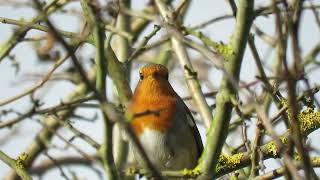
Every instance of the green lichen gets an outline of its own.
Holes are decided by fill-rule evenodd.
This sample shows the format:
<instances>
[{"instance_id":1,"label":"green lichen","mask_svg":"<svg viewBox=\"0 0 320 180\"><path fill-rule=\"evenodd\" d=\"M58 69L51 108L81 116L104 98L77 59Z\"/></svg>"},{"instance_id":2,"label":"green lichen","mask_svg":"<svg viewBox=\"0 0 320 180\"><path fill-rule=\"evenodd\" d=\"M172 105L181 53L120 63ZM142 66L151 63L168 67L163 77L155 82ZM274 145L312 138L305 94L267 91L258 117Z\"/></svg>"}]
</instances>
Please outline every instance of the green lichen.
<instances>
[{"instance_id":1,"label":"green lichen","mask_svg":"<svg viewBox=\"0 0 320 180\"><path fill-rule=\"evenodd\" d=\"M126 120L130 122L131 121L134 119L134 113L130 112L131 111L127 111L126 110L125 115Z\"/></svg>"},{"instance_id":2,"label":"green lichen","mask_svg":"<svg viewBox=\"0 0 320 180\"><path fill-rule=\"evenodd\" d=\"M217 46L214 48L217 49L218 52L223 55L224 58L226 59L232 55L233 54L233 50L231 45L230 44L226 44L226 45L221 43L217 43Z\"/></svg>"},{"instance_id":3,"label":"green lichen","mask_svg":"<svg viewBox=\"0 0 320 180\"><path fill-rule=\"evenodd\" d=\"M231 156L221 155L219 159L219 162L216 168L216 171L219 172L225 168L227 167L229 168L233 168L237 166L239 163L240 165L241 160L244 155L243 153L238 153L236 154L235 154Z\"/></svg>"},{"instance_id":4,"label":"green lichen","mask_svg":"<svg viewBox=\"0 0 320 180\"><path fill-rule=\"evenodd\" d=\"M204 43L205 43L215 49L226 59L228 59L229 56L233 54L233 50L231 45L229 44L225 44L221 42L219 42L219 43L212 40L207 37L204 38L203 36L204 35L200 36Z\"/></svg>"},{"instance_id":5,"label":"green lichen","mask_svg":"<svg viewBox=\"0 0 320 180\"><path fill-rule=\"evenodd\" d=\"M233 50L231 44L224 44L221 42L216 42L204 34L200 31L195 31L194 29L186 27L183 27L183 31L185 34L189 34L193 35L197 37L205 44L209 46L210 46L215 49L221 54L222 54L225 59L228 59L229 56L233 54Z\"/></svg>"},{"instance_id":6,"label":"green lichen","mask_svg":"<svg viewBox=\"0 0 320 180\"><path fill-rule=\"evenodd\" d=\"M229 57L233 54L233 50L231 45L229 44L225 44L221 42L219 43L215 42L211 40L207 40L206 43L215 49L226 59L228 59L228 57Z\"/></svg>"}]
</instances>

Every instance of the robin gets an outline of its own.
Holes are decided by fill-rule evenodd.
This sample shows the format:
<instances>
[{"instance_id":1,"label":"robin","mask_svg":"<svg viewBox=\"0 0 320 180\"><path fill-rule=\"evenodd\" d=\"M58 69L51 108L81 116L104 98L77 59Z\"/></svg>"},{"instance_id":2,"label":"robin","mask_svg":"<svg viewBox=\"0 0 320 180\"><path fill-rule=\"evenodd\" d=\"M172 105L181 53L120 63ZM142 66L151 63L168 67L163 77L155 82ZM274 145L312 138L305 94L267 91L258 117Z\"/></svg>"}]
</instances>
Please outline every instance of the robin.
<instances>
[{"instance_id":1,"label":"robin","mask_svg":"<svg viewBox=\"0 0 320 180\"><path fill-rule=\"evenodd\" d=\"M157 64L149 64L140 69L140 79L135 90L131 101L126 112L134 116L131 122L130 122L133 129L148 157L155 167L161 170L180 170L184 168L191 168L195 167L203 149L203 146L199 132L190 111L183 101L173 89L168 80L168 70L165 66ZM139 155L134 152L136 160L139 164Z\"/></svg>"}]
</instances>

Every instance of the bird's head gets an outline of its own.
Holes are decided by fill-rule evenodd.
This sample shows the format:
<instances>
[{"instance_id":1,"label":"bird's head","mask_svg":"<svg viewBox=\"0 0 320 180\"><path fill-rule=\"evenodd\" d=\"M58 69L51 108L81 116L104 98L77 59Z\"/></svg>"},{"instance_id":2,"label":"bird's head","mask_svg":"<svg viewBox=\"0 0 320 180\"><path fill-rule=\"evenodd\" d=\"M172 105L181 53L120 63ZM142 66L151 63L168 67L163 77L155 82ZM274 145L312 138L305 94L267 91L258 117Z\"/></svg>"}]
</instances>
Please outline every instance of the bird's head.
<instances>
[{"instance_id":1,"label":"bird's head","mask_svg":"<svg viewBox=\"0 0 320 180\"><path fill-rule=\"evenodd\" d=\"M140 77L140 81L144 81L144 80L148 79L163 80L168 80L168 70L165 66L158 64L149 64L140 69L139 73Z\"/></svg>"},{"instance_id":2,"label":"bird's head","mask_svg":"<svg viewBox=\"0 0 320 180\"><path fill-rule=\"evenodd\" d=\"M140 79L134 93L134 97L139 95L146 96L169 95L175 95L175 93L168 80L168 70L165 66L158 64L149 64L140 69L139 73Z\"/></svg>"}]
</instances>

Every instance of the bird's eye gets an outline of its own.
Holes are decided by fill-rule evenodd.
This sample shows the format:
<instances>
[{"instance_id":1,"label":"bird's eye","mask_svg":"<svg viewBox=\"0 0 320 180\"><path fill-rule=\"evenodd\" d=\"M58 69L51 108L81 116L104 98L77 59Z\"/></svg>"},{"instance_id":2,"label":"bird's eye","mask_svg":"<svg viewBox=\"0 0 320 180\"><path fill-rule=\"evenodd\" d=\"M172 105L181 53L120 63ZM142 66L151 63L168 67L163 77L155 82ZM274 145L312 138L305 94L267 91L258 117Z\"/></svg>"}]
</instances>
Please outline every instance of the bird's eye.
<instances>
[{"instance_id":1,"label":"bird's eye","mask_svg":"<svg viewBox=\"0 0 320 180\"><path fill-rule=\"evenodd\" d=\"M166 74L165 77L166 80L168 80L168 74Z\"/></svg>"},{"instance_id":2,"label":"bird's eye","mask_svg":"<svg viewBox=\"0 0 320 180\"><path fill-rule=\"evenodd\" d=\"M142 73L138 74L140 75L140 80L143 80L144 78L143 74Z\"/></svg>"},{"instance_id":3,"label":"bird's eye","mask_svg":"<svg viewBox=\"0 0 320 180\"><path fill-rule=\"evenodd\" d=\"M155 72L153 73L154 77L158 77L159 75L159 73L157 72Z\"/></svg>"}]
</instances>

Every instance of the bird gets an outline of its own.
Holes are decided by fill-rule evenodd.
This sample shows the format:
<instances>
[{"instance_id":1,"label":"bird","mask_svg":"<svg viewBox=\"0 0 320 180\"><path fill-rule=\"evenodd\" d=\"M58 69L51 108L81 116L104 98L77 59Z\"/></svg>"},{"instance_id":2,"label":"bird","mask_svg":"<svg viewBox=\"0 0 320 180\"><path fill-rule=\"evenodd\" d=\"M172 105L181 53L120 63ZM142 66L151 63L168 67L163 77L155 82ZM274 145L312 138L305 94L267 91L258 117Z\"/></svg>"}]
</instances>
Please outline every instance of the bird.
<instances>
[{"instance_id":1,"label":"bird","mask_svg":"<svg viewBox=\"0 0 320 180\"><path fill-rule=\"evenodd\" d=\"M132 128L134 133L138 138L142 146L153 166L160 170L177 170L194 168L197 164L199 158L203 150L203 146L199 131L190 111L183 101L174 90L168 80L168 70L164 65L156 64L147 64L139 70L140 79L135 89L126 111L129 114L133 117L130 122ZM133 152L134 156L138 164L140 163L141 157L134 149Z\"/></svg>"}]
</instances>

